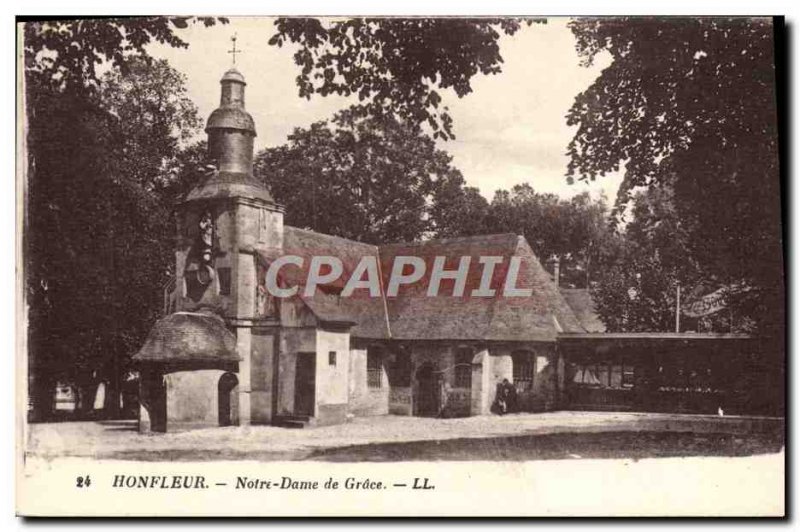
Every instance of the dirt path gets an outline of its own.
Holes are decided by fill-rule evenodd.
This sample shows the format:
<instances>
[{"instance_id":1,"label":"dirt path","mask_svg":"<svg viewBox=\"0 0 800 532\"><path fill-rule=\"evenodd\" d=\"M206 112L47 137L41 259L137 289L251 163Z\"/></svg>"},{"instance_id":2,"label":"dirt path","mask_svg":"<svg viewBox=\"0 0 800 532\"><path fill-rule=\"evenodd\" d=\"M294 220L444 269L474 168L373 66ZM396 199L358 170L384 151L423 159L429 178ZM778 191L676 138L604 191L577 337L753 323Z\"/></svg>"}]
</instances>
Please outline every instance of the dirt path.
<instances>
[{"instance_id":1,"label":"dirt path","mask_svg":"<svg viewBox=\"0 0 800 532\"><path fill-rule=\"evenodd\" d=\"M357 418L346 424L297 430L265 426L214 428L167 434L138 434L135 422L120 421L33 424L29 428L27 448L29 455L42 457L75 456L163 461L182 460L245 460L384 460L415 459L451 460L491 459L520 460L566 458L571 456L622 457L713 455L735 456L776 452L783 444L783 419L653 414L563 412L520 414L500 417L488 416L453 419L435 419L393 416Z\"/></svg>"}]
</instances>

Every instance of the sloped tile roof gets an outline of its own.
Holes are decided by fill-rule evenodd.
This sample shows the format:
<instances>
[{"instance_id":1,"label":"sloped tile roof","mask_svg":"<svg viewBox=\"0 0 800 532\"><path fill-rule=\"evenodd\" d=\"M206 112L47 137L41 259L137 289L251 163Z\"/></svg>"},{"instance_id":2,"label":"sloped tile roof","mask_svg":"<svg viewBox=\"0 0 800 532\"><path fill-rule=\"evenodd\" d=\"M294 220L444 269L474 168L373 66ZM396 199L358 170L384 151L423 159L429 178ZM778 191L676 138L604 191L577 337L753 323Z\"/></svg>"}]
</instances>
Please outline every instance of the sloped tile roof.
<instances>
[{"instance_id":1,"label":"sloped tile roof","mask_svg":"<svg viewBox=\"0 0 800 532\"><path fill-rule=\"evenodd\" d=\"M606 331L606 327L595 310L595 304L589 289L581 288L561 288L560 291L563 297L572 310L581 325L586 332L593 333L601 333Z\"/></svg>"},{"instance_id":2,"label":"sloped tile roof","mask_svg":"<svg viewBox=\"0 0 800 532\"><path fill-rule=\"evenodd\" d=\"M342 260L344 272L340 279L331 284L340 291L363 256L378 256L377 246L284 225L284 236L283 251L284 255L297 255L304 258L305 268L283 268L282 274L285 281L290 285L304 287L311 257L315 255L324 255L335 256ZM384 302L383 298L373 298L364 290L358 290L350 297L344 297L318 289L312 299L299 296L312 312L321 320L332 322L350 321L355 324L351 332L352 336L374 339L389 338Z\"/></svg>"},{"instance_id":3,"label":"sloped tile roof","mask_svg":"<svg viewBox=\"0 0 800 532\"><path fill-rule=\"evenodd\" d=\"M445 340L554 341L558 332L580 332L584 330L523 237L512 234L488 235L376 246L287 226L284 230L284 253L305 257L305 269L287 268L286 282L303 287L310 257L315 254L340 257L344 265L344 275L327 291L318 290L312 298L302 298L309 309L323 321L350 322L355 324L351 332L354 337L374 339ZM375 256L381 266L382 286L381 297L371 299L366 290L357 290L350 298L337 295L364 254ZM455 269L461 256L472 257L464 297L453 297L453 280L442 280L438 297L427 297L429 275L435 256L446 256L445 269ZM427 273L421 282L401 287L396 297L385 297L386 289L394 259L402 255L421 257L426 262ZM480 285L482 269L478 259L482 256L498 256L504 261L495 268L491 286L496 292L493 297L476 297L469 294ZM522 257L517 287L533 289L531 297L508 297L503 294L503 285L510 260L514 256Z\"/></svg>"}]
</instances>

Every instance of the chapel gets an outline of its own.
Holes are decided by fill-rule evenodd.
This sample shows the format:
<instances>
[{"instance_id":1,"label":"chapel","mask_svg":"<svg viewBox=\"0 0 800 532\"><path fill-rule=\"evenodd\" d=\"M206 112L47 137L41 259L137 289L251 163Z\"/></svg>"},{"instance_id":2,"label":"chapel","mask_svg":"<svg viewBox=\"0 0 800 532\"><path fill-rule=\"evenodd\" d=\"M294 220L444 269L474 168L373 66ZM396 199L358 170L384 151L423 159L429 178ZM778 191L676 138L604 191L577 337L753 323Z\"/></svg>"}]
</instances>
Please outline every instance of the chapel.
<instances>
[{"instance_id":1,"label":"chapel","mask_svg":"<svg viewBox=\"0 0 800 532\"><path fill-rule=\"evenodd\" d=\"M564 408L581 409L715 411L722 398L752 406L751 396L726 392L726 366L749 364L760 350L750 339L733 335L651 334L607 334L591 308L589 293L558 289L558 276L547 273L523 236L504 234L372 245L284 224L284 209L253 174L255 123L245 106L245 78L234 68L222 76L220 104L207 121L209 167L203 180L176 206L175 283L166 298L165 316L155 324L141 349L132 357L140 373L140 431L162 432L212 426L268 424L289 427L343 423L354 417L391 414L413 416L452 417L490 414L499 384L506 380L516 389L516 408L525 413ZM431 298L422 283L408 284L394 294L386 294L388 276L396 257L421 257L429 266L442 256L445 268L454 269L464 257L471 257L466 295L454 295L453 279L443 278L439 295ZM268 290L267 273L274 262L285 255L337 257L345 274L308 294L302 289L308 278L307 266L282 268L278 283L299 288L292 297L277 298ZM344 296L345 280L365 257L372 257L380 270L378 294L363 289ZM492 297L471 297L467 294L481 285L480 261L487 256L498 262ZM508 298L499 287L511 264L517 262L516 285L531 295ZM769 389L773 380L763 382L758 389Z\"/></svg>"}]
</instances>

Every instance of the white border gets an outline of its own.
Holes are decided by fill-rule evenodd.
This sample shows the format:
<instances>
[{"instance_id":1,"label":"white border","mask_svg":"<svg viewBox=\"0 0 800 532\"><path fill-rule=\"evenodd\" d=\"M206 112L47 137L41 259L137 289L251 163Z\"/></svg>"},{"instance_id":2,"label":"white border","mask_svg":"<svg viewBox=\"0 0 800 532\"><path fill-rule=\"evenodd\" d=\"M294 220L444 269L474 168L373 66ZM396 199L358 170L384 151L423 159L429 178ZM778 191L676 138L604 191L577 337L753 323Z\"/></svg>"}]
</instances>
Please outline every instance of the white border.
<instances>
[{"instance_id":1,"label":"white border","mask_svg":"<svg viewBox=\"0 0 800 532\"><path fill-rule=\"evenodd\" d=\"M767 0L756 2L730 1L719 3L678 0L656 4L636 0L596 2L588 1L565 1L548 4L537 4L506 0L475 2L463 1L451 4L435 4L429 0L406 0L402 2L379 4L375 2L341 0L335 3L324 1L275 0L266 5L229 0L223 3L206 0L185 1L147 0L114 4L104 0L89 0L66 2L56 0L26 1L14 0L3 3L2 41L6 47L0 58L7 83L2 85L4 106L2 140L6 170L0 201L0 214L5 230L0 233L0 293L6 295L0 305L3 346L0 369L7 380L3 389L4 408L0 409L0 420L5 436L2 440L4 480L0 500L4 529L18 529L26 524L13 516L14 486L13 480L14 444L13 432L15 399L14 388L9 381L14 375L14 348L15 240L14 235L16 203L14 182L15 166L15 88L13 83L15 31L13 16L17 14L36 15L52 15L153 14L157 13L246 15L251 14L350 14L483 15L506 14L559 15L579 14L584 15L616 14L707 15L731 14L754 15L786 15L790 28L789 73L798 69L796 45L797 38L798 2ZM153 531L171 529L176 526L195 527L199 523L136 523L133 527ZM420 530L444 527L462 528L466 523L402 523ZM704 528L710 524L675 523L666 525L686 531ZM563 524L541 523L519 523L515 526L531 526L564 529ZM797 243L798 223L792 223L792 239L787 244L790 249ZM800 317L794 312L790 329L799 330ZM791 124L797 125L797 101L792 106ZM795 130L790 151L797 154L798 138ZM796 204L799 192L797 185L792 189L791 204ZM592 526L616 528L619 523L593 523ZM269 523L269 528L299 527L280 523ZM36 527L40 529L49 529L59 525L53 522ZM72 526L94 526L91 522L73 522ZM228 528L231 524L216 522L211 527ZM759 528L767 524L748 522L746 526ZM265 523L249 522L244 525L263 527ZM797 365L795 361L793 382L797 382ZM352 527L352 523L341 523L336 526ZM316 525L302 524L299 528L305 529ZM572 523L565 528L575 528L580 525ZM483 523L488 528L496 524ZM715 526L730 526L726 522Z\"/></svg>"}]
</instances>

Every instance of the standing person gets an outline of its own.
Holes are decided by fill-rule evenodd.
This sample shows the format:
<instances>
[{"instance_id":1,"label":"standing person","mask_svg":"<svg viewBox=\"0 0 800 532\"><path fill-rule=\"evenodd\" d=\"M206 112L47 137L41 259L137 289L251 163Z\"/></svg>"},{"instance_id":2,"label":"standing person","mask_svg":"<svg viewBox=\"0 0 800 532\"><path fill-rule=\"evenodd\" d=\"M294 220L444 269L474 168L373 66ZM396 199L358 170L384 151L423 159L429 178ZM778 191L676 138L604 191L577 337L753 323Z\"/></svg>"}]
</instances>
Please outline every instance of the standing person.
<instances>
[{"instance_id":1,"label":"standing person","mask_svg":"<svg viewBox=\"0 0 800 532\"><path fill-rule=\"evenodd\" d=\"M517 394L515 386L507 379L503 379L502 384L503 392L503 396L505 403L506 408L506 412L518 412L517 403Z\"/></svg>"},{"instance_id":2,"label":"standing person","mask_svg":"<svg viewBox=\"0 0 800 532\"><path fill-rule=\"evenodd\" d=\"M496 386L495 400L492 405L491 411L499 415L504 415L507 411L507 404L505 398L505 389L502 382L498 382Z\"/></svg>"}]
</instances>

